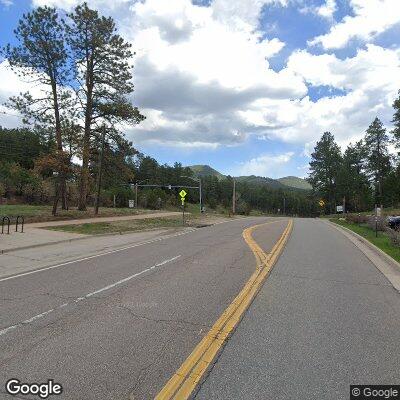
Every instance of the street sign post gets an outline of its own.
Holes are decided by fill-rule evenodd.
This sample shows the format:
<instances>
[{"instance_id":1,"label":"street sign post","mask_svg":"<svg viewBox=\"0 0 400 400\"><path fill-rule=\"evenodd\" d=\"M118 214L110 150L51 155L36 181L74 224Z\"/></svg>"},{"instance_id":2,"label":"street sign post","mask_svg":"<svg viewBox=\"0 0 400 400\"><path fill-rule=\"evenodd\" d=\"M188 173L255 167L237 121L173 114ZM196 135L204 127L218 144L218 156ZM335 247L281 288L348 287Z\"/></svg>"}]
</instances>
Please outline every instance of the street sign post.
<instances>
[{"instance_id":1,"label":"street sign post","mask_svg":"<svg viewBox=\"0 0 400 400\"><path fill-rule=\"evenodd\" d=\"M182 222L184 226L185 224L185 198L187 194L187 193L183 188L179 193L179 194L181 198L182 206L182 213L183 211L182 218Z\"/></svg>"}]
</instances>

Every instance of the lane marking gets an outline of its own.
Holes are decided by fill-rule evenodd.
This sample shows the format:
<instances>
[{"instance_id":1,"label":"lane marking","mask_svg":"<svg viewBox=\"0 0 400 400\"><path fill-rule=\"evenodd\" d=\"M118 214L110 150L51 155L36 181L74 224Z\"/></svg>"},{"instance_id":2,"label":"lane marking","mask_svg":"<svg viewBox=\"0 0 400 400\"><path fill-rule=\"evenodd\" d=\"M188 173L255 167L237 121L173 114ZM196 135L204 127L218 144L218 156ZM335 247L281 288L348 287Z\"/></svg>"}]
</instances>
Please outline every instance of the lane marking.
<instances>
[{"instance_id":1,"label":"lane marking","mask_svg":"<svg viewBox=\"0 0 400 400\"><path fill-rule=\"evenodd\" d=\"M30 318L20 322L16 324L0 330L0 336L1 336L21 326L26 325L43 317L55 311L74 303L78 303L91 297L97 294L113 288L122 284L147 272L149 272L155 269L163 266L176 260L182 256L178 255L170 259L165 260L141 271L104 287L77 298L70 302L62 304L61 305L34 316Z\"/></svg>"},{"instance_id":2,"label":"lane marking","mask_svg":"<svg viewBox=\"0 0 400 400\"><path fill-rule=\"evenodd\" d=\"M161 238L153 239L148 241L137 243L133 245L128 246L105 252L90 256L85 257L75 260L65 262L51 266L33 270L3 278L0 279L0 283L1 282L33 274L53 269L61 267L67 265L95 258L102 257L102 256L119 252L126 250L144 245L149 244L171 238L187 234L195 231L195 229L189 231L183 232L177 234L165 236Z\"/></svg>"},{"instance_id":3,"label":"lane marking","mask_svg":"<svg viewBox=\"0 0 400 400\"><path fill-rule=\"evenodd\" d=\"M255 256L257 265L256 269L241 291L223 313L213 326L158 394L155 398L157 400L167 400L171 399L180 400L188 399L195 389L210 365L238 324L258 292L262 286L280 255L287 241L293 226L293 221L289 220L287 225L281 236L272 249L270 253L265 253L252 237L253 230L261 226L280 221L273 221L253 226L243 231L243 237Z\"/></svg>"},{"instance_id":4,"label":"lane marking","mask_svg":"<svg viewBox=\"0 0 400 400\"><path fill-rule=\"evenodd\" d=\"M176 234L163 236L163 237L142 242L132 245L105 252L90 256L85 257L78 259L65 262L51 266L36 269L2 278L0 278L0 282L6 281L20 277L53 269L67 265L95 258L114 253L145 245L184 235L197 231L197 229L192 229L187 231ZM217 225L229 222L241 221L243 219L231 219L233 220L221 221L216 223L210 226L210 228Z\"/></svg>"}]
</instances>

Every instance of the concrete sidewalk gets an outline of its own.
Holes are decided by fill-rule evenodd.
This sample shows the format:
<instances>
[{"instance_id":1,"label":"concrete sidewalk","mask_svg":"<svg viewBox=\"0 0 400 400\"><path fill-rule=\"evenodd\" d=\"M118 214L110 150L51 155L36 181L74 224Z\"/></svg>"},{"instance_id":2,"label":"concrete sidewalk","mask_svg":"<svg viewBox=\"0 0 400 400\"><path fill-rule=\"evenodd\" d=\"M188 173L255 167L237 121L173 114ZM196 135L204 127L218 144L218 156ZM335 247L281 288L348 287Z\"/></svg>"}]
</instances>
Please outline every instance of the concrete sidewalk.
<instances>
[{"instance_id":1,"label":"concrete sidewalk","mask_svg":"<svg viewBox=\"0 0 400 400\"><path fill-rule=\"evenodd\" d=\"M27 225L24 230L24 233L16 232L10 229L10 234L4 234L0 235L0 254L7 253L13 251L46 245L65 242L90 237L87 235L64 232L52 231L43 229L33 228Z\"/></svg>"},{"instance_id":2,"label":"concrete sidewalk","mask_svg":"<svg viewBox=\"0 0 400 400\"><path fill-rule=\"evenodd\" d=\"M42 234L41 239L48 241L48 244L44 244L22 249L15 249L11 252L6 252L0 255L0 279L9 276L45 267L56 264L67 262L96 254L114 250L120 248L158 239L167 236L192 231L192 228L174 228L172 229L162 229L149 231L129 233L121 235L93 236L73 234L35 229L32 235L37 231L37 235ZM56 240L62 237L66 238L70 236L70 241L66 240L57 243ZM50 243L52 234L55 239ZM82 240L73 240L77 238Z\"/></svg>"},{"instance_id":3,"label":"concrete sidewalk","mask_svg":"<svg viewBox=\"0 0 400 400\"><path fill-rule=\"evenodd\" d=\"M10 226L10 234L4 234L0 235L0 254L18 250L72 241L91 237L88 235L41 229L47 227L71 225L78 225L88 223L92 223L135 220L154 218L171 217L181 214L178 212L159 212L147 214L92 218L57 221L51 221L26 224L24 228L24 233L15 232L15 226Z\"/></svg>"},{"instance_id":4,"label":"concrete sidewalk","mask_svg":"<svg viewBox=\"0 0 400 400\"><path fill-rule=\"evenodd\" d=\"M32 228L39 228L55 226L78 225L88 223L107 222L120 221L135 220L157 218L170 217L174 216L181 215L181 212L156 212L152 213L135 215L115 216L107 217L99 217L80 219L69 220L55 221L51 221L35 223L31 223L26 225Z\"/></svg>"}]
</instances>

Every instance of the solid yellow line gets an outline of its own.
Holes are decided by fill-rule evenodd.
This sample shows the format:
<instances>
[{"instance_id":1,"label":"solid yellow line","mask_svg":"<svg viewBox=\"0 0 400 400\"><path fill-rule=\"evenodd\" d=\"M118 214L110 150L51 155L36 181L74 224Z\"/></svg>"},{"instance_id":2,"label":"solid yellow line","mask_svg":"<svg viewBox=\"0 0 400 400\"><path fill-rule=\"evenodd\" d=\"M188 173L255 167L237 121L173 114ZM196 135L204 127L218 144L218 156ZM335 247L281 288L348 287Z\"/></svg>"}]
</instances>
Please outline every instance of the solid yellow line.
<instances>
[{"instance_id":1,"label":"solid yellow line","mask_svg":"<svg viewBox=\"0 0 400 400\"><path fill-rule=\"evenodd\" d=\"M243 237L253 252L256 259L257 266L256 269L241 291L223 313L181 366L155 398L157 400L167 400L171 399L180 400L187 399L196 387L209 366L238 323L256 295L268 275L281 252L288 238L294 221L290 220L283 233L272 249L270 253L265 253L252 237L252 232L258 227L281 221L282 220L278 220L253 226L243 231Z\"/></svg>"}]
</instances>

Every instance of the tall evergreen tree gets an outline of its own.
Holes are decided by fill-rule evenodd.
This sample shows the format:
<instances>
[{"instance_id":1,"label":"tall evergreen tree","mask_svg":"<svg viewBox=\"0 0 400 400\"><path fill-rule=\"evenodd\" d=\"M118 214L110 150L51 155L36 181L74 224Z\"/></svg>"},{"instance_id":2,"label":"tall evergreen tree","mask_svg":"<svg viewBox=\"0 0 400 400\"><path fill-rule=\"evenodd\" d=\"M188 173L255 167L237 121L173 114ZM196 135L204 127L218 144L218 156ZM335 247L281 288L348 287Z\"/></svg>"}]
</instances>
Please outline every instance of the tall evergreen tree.
<instances>
[{"instance_id":1,"label":"tall evergreen tree","mask_svg":"<svg viewBox=\"0 0 400 400\"><path fill-rule=\"evenodd\" d=\"M400 89L398 93L399 95L395 100L393 104L393 107L395 111L394 114L392 122L393 122L394 126L394 128L392 132L394 137L394 143L399 152L399 156L400 154Z\"/></svg>"},{"instance_id":2,"label":"tall evergreen tree","mask_svg":"<svg viewBox=\"0 0 400 400\"><path fill-rule=\"evenodd\" d=\"M370 186L367 175L364 168L366 160L367 152L363 142L359 141L354 145L350 144L346 149L344 153L338 181L338 185L341 196L345 197L346 201L346 211L362 211L368 209L371 205L371 193Z\"/></svg>"},{"instance_id":3,"label":"tall evergreen tree","mask_svg":"<svg viewBox=\"0 0 400 400\"><path fill-rule=\"evenodd\" d=\"M101 125L106 124L112 127L121 122L136 124L145 119L133 105L127 97L133 92L131 60L133 55L130 44L117 34L114 19L100 16L98 12L89 8L85 2L75 8L73 12L69 14L65 25L67 42L72 53L75 83L74 88L80 104L80 115L83 121L83 132L81 156L82 164L80 186L79 210L85 210L88 191L89 165L91 141Z\"/></svg>"},{"instance_id":4,"label":"tall evergreen tree","mask_svg":"<svg viewBox=\"0 0 400 400\"><path fill-rule=\"evenodd\" d=\"M375 203L379 205L384 204L384 192L383 194L384 181L389 174L390 174L391 168L390 156L388 151L389 137L381 121L377 116L367 129L365 137L365 143L367 151L366 157L367 161L366 168L371 182L375 189Z\"/></svg>"},{"instance_id":5,"label":"tall evergreen tree","mask_svg":"<svg viewBox=\"0 0 400 400\"><path fill-rule=\"evenodd\" d=\"M309 180L315 192L324 199L328 201L327 206L331 213L334 212L336 203L338 199L337 182L342 160L341 151L335 140L334 136L329 132L325 132L317 143L314 151L311 156Z\"/></svg>"},{"instance_id":6,"label":"tall evergreen tree","mask_svg":"<svg viewBox=\"0 0 400 400\"><path fill-rule=\"evenodd\" d=\"M56 146L57 150L56 159L52 164L58 166L59 180L59 189L61 193L63 208L66 208L65 199L65 173L64 168L68 160L63 148L62 127L62 103L69 96L63 88L68 76L68 65L64 39L64 30L55 8L45 7L39 7L33 11L23 15L14 31L15 36L19 44L14 46L9 44L1 50L7 59L12 69L20 76L33 83L42 85L43 89L39 95L29 92L10 98L8 105L22 113L25 123L47 129L55 132ZM57 193L53 207L53 214L55 214L60 193L57 189Z\"/></svg>"}]
</instances>

